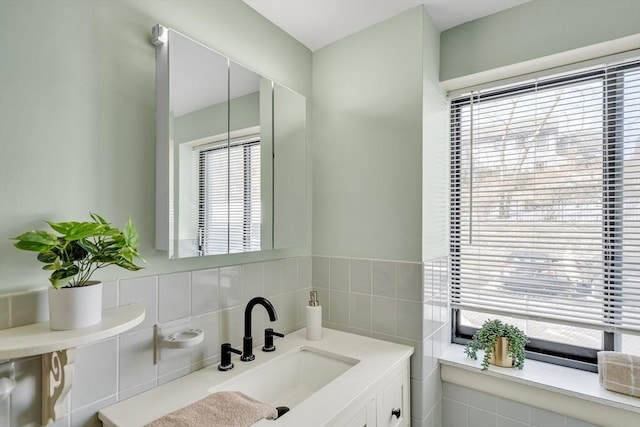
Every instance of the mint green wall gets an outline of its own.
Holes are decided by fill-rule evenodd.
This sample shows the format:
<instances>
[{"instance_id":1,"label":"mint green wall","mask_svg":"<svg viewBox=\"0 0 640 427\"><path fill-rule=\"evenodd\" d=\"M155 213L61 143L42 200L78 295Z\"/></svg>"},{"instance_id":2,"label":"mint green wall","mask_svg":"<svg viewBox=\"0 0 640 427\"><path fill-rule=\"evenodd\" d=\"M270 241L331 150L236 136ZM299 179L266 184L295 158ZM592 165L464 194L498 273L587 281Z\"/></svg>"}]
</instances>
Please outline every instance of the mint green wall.
<instances>
[{"instance_id":1,"label":"mint green wall","mask_svg":"<svg viewBox=\"0 0 640 427\"><path fill-rule=\"evenodd\" d=\"M437 85L437 31L432 31L430 21L426 23L423 7L416 7L395 17L313 52L313 144L313 229L313 254L413 261L420 261L422 248L422 188L423 84ZM423 80L423 61L429 65L429 80ZM423 28L429 24L428 37Z\"/></svg>"},{"instance_id":2,"label":"mint green wall","mask_svg":"<svg viewBox=\"0 0 640 427\"><path fill-rule=\"evenodd\" d=\"M423 119L422 208L422 260L431 260L448 255L449 251L449 177L450 149L448 123L449 125L449 109L446 95L439 84L440 54L440 31L434 25L425 11L423 41Z\"/></svg>"},{"instance_id":3,"label":"mint green wall","mask_svg":"<svg viewBox=\"0 0 640 427\"><path fill-rule=\"evenodd\" d=\"M173 138L176 143L180 143L198 140L204 138L223 134L228 131L227 126L231 125L230 131L252 127L260 125L260 93L256 92L235 99L231 101L231 109L233 113L230 123L228 121L228 106L226 102L211 106L174 118L173 131Z\"/></svg>"},{"instance_id":4,"label":"mint green wall","mask_svg":"<svg viewBox=\"0 0 640 427\"><path fill-rule=\"evenodd\" d=\"M443 32L441 36L441 61L440 80L443 81L582 47L631 35L640 33L640 0L533 0L532 1L474 21L466 23Z\"/></svg>"},{"instance_id":5,"label":"mint green wall","mask_svg":"<svg viewBox=\"0 0 640 427\"><path fill-rule=\"evenodd\" d=\"M159 23L174 28L214 48L238 62L307 96L311 94L311 52L239 0L200 1L196 0L30 1L1 0L0 5L0 190L0 293L48 286L47 274L41 270L34 254L15 250L8 239L30 228L44 228L44 220L82 220L92 210L121 226L131 214L141 234L141 250L148 262L147 269L136 274L120 269L106 269L98 274L103 279L178 271L308 253L310 248L246 255L169 261L164 253L153 249L154 234L155 51L149 40L151 26Z\"/></svg>"}]
</instances>

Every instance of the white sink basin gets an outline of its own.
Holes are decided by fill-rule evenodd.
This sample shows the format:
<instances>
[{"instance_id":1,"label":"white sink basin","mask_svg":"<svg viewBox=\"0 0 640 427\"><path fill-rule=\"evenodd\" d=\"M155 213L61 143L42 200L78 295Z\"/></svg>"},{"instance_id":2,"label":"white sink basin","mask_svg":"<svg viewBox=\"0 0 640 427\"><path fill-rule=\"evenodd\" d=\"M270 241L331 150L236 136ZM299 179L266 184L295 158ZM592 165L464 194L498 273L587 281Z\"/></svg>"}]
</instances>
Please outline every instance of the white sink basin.
<instances>
[{"instance_id":1,"label":"white sink basin","mask_svg":"<svg viewBox=\"0 0 640 427\"><path fill-rule=\"evenodd\" d=\"M292 410L278 420L260 420L255 426L306 427L324 427L343 424L356 415L354 411L370 400L370 393L378 394L381 380L406 365L413 351L411 347L329 329L323 329L322 340L309 342L304 327L277 341L276 353L262 353L259 348L253 350L257 358L252 362L243 362L234 357L235 369L221 373L214 364L99 410L99 418L105 427L141 427L167 414L195 403L217 391L241 391L258 400L278 406L287 406Z\"/></svg>"},{"instance_id":2,"label":"white sink basin","mask_svg":"<svg viewBox=\"0 0 640 427\"><path fill-rule=\"evenodd\" d=\"M309 347L303 346L280 356L269 362L257 366L242 374L209 389L210 394L217 391L240 391L259 401L276 406L294 407L358 363L359 360Z\"/></svg>"}]
</instances>

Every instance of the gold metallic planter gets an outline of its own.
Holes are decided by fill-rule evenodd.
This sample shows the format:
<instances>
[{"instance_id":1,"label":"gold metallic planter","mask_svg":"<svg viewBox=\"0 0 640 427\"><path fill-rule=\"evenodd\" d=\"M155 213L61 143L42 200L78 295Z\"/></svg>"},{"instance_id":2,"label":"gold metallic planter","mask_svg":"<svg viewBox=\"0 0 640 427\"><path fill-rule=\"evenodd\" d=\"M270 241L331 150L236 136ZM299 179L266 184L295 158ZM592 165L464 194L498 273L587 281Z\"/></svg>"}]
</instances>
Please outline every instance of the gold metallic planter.
<instances>
[{"instance_id":1,"label":"gold metallic planter","mask_svg":"<svg viewBox=\"0 0 640 427\"><path fill-rule=\"evenodd\" d=\"M499 338L494 347L493 353L489 361L493 365L504 367L513 367L513 359L508 353L508 342L506 338L502 337L503 338Z\"/></svg>"}]
</instances>

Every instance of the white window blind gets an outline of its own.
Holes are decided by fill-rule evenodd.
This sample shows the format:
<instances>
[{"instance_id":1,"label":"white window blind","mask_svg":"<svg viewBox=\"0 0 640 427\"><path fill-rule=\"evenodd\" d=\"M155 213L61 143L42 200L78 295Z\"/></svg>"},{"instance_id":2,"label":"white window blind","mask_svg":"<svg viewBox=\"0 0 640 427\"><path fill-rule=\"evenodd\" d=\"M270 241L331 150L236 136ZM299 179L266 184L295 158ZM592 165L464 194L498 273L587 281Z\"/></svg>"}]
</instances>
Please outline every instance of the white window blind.
<instances>
[{"instance_id":1,"label":"white window blind","mask_svg":"<svg viewBox=\"0 0 640 427\"><path fill-rule=\"evenodd\" d=\"M640 63L635 61L458 97L451 101L451 304L455 308L613 331L640 334Z\"/></svg>"},{"instance_id":2,"label":"white window blind","mask_svg":"<svg viewBox=\"0 0 640 427\"><path fill-rule=\"evenodd\" d=\"M224 254L260 250L261 234L260 140L258 136L215 145L199 152L200 201L199 216L199 246L201 255Z\"/></svg>"}]
</instances>

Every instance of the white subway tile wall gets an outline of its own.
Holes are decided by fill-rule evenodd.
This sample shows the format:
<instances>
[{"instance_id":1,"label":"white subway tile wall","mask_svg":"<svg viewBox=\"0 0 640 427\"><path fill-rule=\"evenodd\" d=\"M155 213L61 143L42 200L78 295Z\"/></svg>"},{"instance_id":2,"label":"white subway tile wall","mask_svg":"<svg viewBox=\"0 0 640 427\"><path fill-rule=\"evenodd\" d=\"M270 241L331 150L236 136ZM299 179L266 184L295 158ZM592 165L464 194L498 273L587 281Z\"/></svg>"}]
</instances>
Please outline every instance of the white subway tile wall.
<instances>
[{"instance_id":1,"label":"white subway tile wall","mask_svg":"<svg viewBox=\"0 0 640 427\"><path fill-rule=\"evenodd\" d=\"M281 260L265 262L263 274L264 280L264 295L267 297L277 296L283 293L283 264Z\"/></svg>"},{"instance_id":2,"label":"white subway tile wall","mask_svg":"<svg viewBox=\"0 0 640 427\"><path fill-rule=\"evenodd\" d=\"M11 314L10 327L17 327L48 320L48 300L47 289L31 292L25 292L14 294L10 297L10 312Z\"/></svg>"},{"instance_id":3,"label":"white subway tile wall","mask_svg":"<svg viewBox=\"0 0 640 427\"><path fill-rule=\"evenodd\" d=\"M159 285L158 294L159 309L158 312L159 322L164 322L187 317L191 315L191 274L187 272L168 274L159 276L158 281Z\"/></svg>"},{"instance_id":4,"label":"white subway tile wall","mask_svg":"<svg viewBox=\"0 0 640 427\"><path fill-rule=\"evenodd\" d=\"M117 307L119 299L118 292L118 283L115 279L114 281L107 281L103 282L103 299L102 303L104 308L110 308Z\"/></svg>"},{"instance_id":5,"label":"white subway tile wall","mask_svg":"<svg viewBox=\"0 0 640 427\"><path fill-rule=\"evenodd\" d=\"M447 427L505 427L509 426L526 427L599 427L590 423L513 401L475 390L445 382L442 385L442 426Z\"/></svg>"},{"instance_id":6,"label":"white subway tile wall","mask_svg":"<svg viewBox=\"0 0 640 427\"><path fill-rule=\"evenodd\" d=\"M196 316L212 312L218 311L219 303L218 293L219 287L219 270L216 268L212 269L202 270L192 272L191 277L191 315Z\"/></svg>"},{"instance_id":7,"label":"white subway tile wall","mask_svg":"<svg viewBox=\"0 0 640 427\"><path fill-rule=\"evenodd\" d=\"M218 362L221 342L230 342L237 347L242 345L244 305L252 296L266 295L276 307L279 319L269 326L286 333L304 326L307 305L312 284L323 306L324 326L414 346L415 353L411 360L412 426L442 427L443 402L437 357L449 342L450 319L447 303L447 257L423 263L316 256L293 258L234 266L127 279L105 283L104 308L136 302L146 307L146 319L141 325L117 337L79 348L76 363L76 376L67 404L69 416L55 423L53 427L100 426L96 414L99 409L194 371ZM40 425L40 359L35 357L16 360L19 386L11 397L0 402L0 425L10 427ZM0 307L4 317L0 317L0 328L15 326L46 320L46 290L0 296ZM185 326L204 329L205 337L203 344L188 350L160 351L160 363L153 365L153 327L157 324L162 332ZM256 311L251 333L257 346L263 339L263 330L269 322L266 313Z\"/></svg>"},{"instance_id":8,"label":"white subway tile wall","mask_svg":"<svg viewBox=\"0 0 640 427\"><path fill-rule=\"evenodd\" d=\"M71 410L79 409L100 400L105 399L116 394L118 389L118 341L117 337L113 337L89 346L84 346L77 349L74 377L82 379L74 384L73 393L71 396Z\"/></svg>"},{"instance_id":9,"label":"white subway tile wall","mask_svg":"<svg viewBox=\"0 0 640 427\"><path fill-rule=\"evenodd\" d=\"M350 296L350 304L349 308L350 316L350 322L353 328L367 330L371 330L372 326L372 299L371 295L353 293Z\"/></svg>"},{"instance_id":10,"label":"white subway tile wall","mask_svg":"<svg viewBox=\"0 0 640 427\"><path fill-rule=\"evenodd\" d=\"M7 298L0 298L0 329L5 329L10 327L11 314L10 309L10 300Z\"/></svg>"},{"instance_id":11,"label":"white subway tile wall","mask_svg":"<svg viewBox=\"0 0 640 427\"><path fill-rule=\"evenodd\" d=\"M282 293L287 293L292 292L297 290L298 282L298 273L299 263L296 258L290 258L282 261ZM310 256L308 259L310 260Z\"/></svg>"},{"instance_id":12,"label":"white subway tile wall","mask_svg":"<svg viewBox=\"0 0 640 427\"><path fill-rule=\"evenodd\" d=\"M241 274L242 266L232 266L230 267L224 267L219 269L219 309L225 309L241 305L243 291L242 287ZM245 277L250 275L252 268L245 268ZM251 283L248 285L252 287L256 285Z\"/></svg>"},{"instance_id":13,"label":"white subway tile wall","mask_svg":"<svg viewBox=\"0 0 640 427\"><path fill-rule=\"evenodd\" d=\"M439 355L450 342L450 317L448 303L448 256L421 263L398 261L321 256L312 256L312 282L323 307L323 324L328 327L349 332L413 346L416 352L411 359L412 426L442 427L442 391L438 361Z\"/></svg>"},{"instance_id":14,"label":"white subway tile wall","mask_svg":"<svg viewBox=\"0 0 640 427\"><path fill-rule=\"evenodd\" d=\"M202 330L204 334L204 339L202 344L197 346L191 347L189 352L190 362L190 371L192 372L215 363L219 360L220 344L226 342L220 338L220 313L216 310L191 317L189 325L193 328Z\"/></svg>"},{"instance_id":15,"label":"white subway tile wall","mask_svg":"<svg viewBox=\"0 0 640 427\"><path fill-rule=\"evenodd\" d=\"M158 323L158 275L121 280L118 285L119 303L120 307L131 303L137 303L143 306L145 310L145 319L137 326L130 331L130 333L134 331L147 330Z\"/></svg>"},{"instance_id":16,"label":"white subway tile wall","mask_svg":"<svg viewBox=\"0 0 640 427\"><path fill-rule=\"evenodd\" d=\"M421 303L423 300L423 291L422 286L416 286L416 283L422 284L422 273L423 269L421 264L403 262L396 265L397 285L397 297L401 299L413 301Z\"/></svg>"},{"instance_id":17,"label":"white subway tile wall","mask_svg":"<svg viewBox=\"0 0 640 427\"><path fill-rule=\"evenodd\" d=\"M305 310L312 281L312 257L296 257L227 267L124 279L105 283L103 294L103 306L107 308L137 302L145 307L146 315L141 325L121 335L77 348L74 382L66 403L68 416L54 423L52 427L98 427L97 410L202 368L219 362L220 344L230 341L237 349L242 344L244 307L250 298L260 295L268 297L275 307L278 315L278 321L270 325L266 314L256 308L252 328L255 345L260 345L264 337L263 327L273 327L278 331L288 333L303 327L305 322ZM17 387L9 398L0 399L0 427L33 427L41 425L41 357L15 359ZM44 321L48 318L46 290L0 295L0 329ZM158 325L161 331L169 331L185 327L204 329L205 338L202 344L187 350L161 350L159 364L153 364L153 325ZM348 301L344 312L348 314Z\"/></svg>"},{"instance_id":18,"label":"white subway tile wall","mask_svg":"<svg viewBox=\"0 0 640 427\"><path fill-rule=\"evenodd\" d=\"M397 297L396 290L397 279L396 274L396 262L388 261L380 261L374 260L372 273L373 279L373 295L396 298Z\"/></svg>"}]
</instances>

